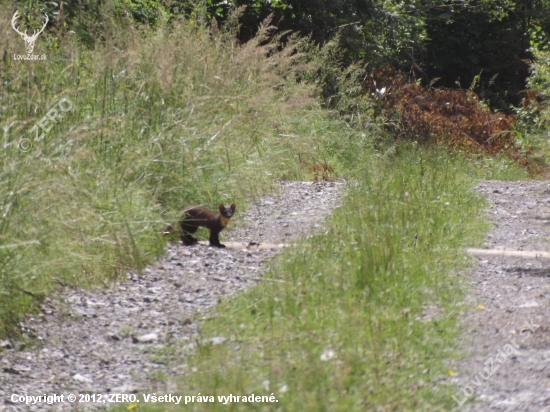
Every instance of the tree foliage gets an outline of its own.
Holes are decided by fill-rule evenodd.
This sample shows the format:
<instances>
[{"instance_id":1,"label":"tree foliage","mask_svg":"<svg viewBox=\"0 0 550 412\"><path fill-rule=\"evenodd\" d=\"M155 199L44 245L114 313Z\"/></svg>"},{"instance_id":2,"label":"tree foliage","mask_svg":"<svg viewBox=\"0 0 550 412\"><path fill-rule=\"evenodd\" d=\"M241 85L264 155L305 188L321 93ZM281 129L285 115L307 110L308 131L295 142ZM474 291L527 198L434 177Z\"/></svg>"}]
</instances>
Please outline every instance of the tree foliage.
<instances>
[{"instance_id":1,"label":"tree foliage","mask_svg":"<svg viewBox=\"0 0 550 412\"><path fill-rule=\"evenodd\" d=\"M478 94L497 108L505 111L511 104L518 105L522 98L528 75L528 61L533 58L528 48L547 49L550 29L550 0L263 0L60 0L56 2L41 0L18 0L15 7L40 8L48 12L52 18L50 22L60 32L74 31L90 48L97 40L102 40L110 19L130 18L141 24L156 25L160 19L188 18L209 23L216 19L218 24L226 22L234 10L240 10L237 33L240 40L245 41L253 37L261 21L271 14L279 30L290 30L309 37L312 43L321 45L336 39L341 50L341 64L346 66L354 62L367 63L371 70L390 64L401 72L408 73L411 79L426 84L438 77L440 86L468 89L473 87Z\"/></svg>"},{"instance_id":2,"label":"tree foliage","mask_svg":"<svg viewBox=\"0 0 550 412\"><path fill-rule=\"evenodd\" d=\"M467 89L472 86L481 97L491 102L494 107L505 110L510 104L518 105L522 99L528 74L528 63L532 58L529 48L533 43L545 48L548 25L548 8L530 1L509 1L501 2L472 4L468 7L453 8L451 13L447 10L433 9L426 20L427 38L422 59L427 78L440 78L438 85L449 87L461 87Z\"/></svg>"}]
</instances>

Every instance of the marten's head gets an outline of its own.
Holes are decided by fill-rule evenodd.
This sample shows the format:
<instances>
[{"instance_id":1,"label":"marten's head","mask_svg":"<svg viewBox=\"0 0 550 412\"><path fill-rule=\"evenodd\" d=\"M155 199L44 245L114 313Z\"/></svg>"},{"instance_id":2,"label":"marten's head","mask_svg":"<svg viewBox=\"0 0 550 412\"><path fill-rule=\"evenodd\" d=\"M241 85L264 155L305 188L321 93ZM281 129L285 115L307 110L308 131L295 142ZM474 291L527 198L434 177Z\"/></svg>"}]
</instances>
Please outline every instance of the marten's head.
<instances>
[{"instance_id":1,"label":"marten's head","mask_svg":"<svg viewBox=\"0 0 550 412\"><path fill-rule=\"evenodd\" d=\"M222 204L219 205L219 209L221 222L223 227L225 227L233 216L236 208L236 205L233 203L230 207L226 207Z\"/></svg>"}]
</instances>

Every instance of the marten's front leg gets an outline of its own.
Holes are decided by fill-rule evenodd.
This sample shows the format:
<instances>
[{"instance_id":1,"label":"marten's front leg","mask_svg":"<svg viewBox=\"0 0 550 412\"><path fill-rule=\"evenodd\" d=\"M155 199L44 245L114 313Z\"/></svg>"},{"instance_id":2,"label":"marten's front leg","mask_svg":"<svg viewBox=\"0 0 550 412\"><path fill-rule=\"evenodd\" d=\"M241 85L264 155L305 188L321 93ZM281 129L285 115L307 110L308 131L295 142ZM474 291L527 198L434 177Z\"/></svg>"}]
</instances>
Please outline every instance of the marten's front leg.
<instances>
[{"instance_id":1,"label":"marten's front leg","mask_svg":"<svg viewBox=\"0 0 550 412\"><path fill-rule=\"evenodd\" d=\"M210 235L209 240L210 246L221 248L226 248L226 246L220 243L219 238L219 231L211 230L210 231Z\"/></svg>"}]
</instances>

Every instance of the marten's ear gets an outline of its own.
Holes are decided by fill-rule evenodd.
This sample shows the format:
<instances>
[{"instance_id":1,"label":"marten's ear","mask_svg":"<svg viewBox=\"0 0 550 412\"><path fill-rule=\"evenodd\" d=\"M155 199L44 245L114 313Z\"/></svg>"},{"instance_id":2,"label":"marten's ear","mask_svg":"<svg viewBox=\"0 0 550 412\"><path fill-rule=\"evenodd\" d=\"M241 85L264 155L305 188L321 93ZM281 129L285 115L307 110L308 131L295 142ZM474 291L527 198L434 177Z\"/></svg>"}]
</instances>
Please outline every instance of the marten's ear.
<instances>
[{"instance_id":1,"label":"marten's ear","mask_svg":"<svg viewBox=\"0 0 550 412\"><path fill-rule=\"evenodd\" d=\"M224 205L221 203L219 204L219 208L218 208L221 214L222 213L223 213L225 209Z\"/></svg>"},{"instance_id":2,"label":"marten's ear","mask_svg":"<svg viewBox=\"0 0 550 412\"><path fill-rule=\"evenodd\" d=\"M234 202L231 206L232 211L234 212L236 208L236 206Z\"/></svg>"}]
</instances>

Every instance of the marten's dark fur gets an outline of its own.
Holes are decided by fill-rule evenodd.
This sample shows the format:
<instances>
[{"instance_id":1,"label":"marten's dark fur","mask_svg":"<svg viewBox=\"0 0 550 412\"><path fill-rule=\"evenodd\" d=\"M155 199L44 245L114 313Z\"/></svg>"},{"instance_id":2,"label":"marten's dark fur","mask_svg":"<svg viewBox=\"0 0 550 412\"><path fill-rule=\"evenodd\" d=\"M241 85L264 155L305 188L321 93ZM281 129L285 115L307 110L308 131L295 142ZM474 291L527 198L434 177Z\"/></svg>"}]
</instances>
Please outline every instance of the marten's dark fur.
<instances>
[{"instance_id":1,"label":"marten's dark fur","mask_svg":"<svg viewBox=\"0 0 550 412\"><path fill-rule=\"evenodd\" d=\"M202 206L194 206L186 207L183 211L184 217L179 223L181 231L180 238L184 245L191 245L195 244L199 241L191 235L197 231L198 227L205 227L209 229L210 233L209 241L211 246L225 248L225 245L221 244L219 240L219 234L227 225L234 214L236 207L233 203L229 208L220 203L219 208L219 214L214 213Z\"/></svg>"}]
</instances>

